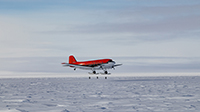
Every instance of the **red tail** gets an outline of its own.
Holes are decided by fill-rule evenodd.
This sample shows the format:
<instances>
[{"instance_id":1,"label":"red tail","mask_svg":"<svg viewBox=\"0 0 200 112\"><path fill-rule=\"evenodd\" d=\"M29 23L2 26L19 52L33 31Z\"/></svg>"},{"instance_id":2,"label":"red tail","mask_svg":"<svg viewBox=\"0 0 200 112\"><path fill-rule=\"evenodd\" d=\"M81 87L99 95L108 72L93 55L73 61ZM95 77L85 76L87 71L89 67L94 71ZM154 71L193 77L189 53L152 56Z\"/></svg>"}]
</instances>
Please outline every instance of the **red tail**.
<instances>
[{"instance_id":1,"label":"red tail","mask_svg":"<svg viewBox=\"0 0 200 112\"><path fill-rule=\"evenodd\" d=\"M77 62L74 56L72 55L70 55L69 58L69 64L76 63Z\"/></svg>"}]
</instances>

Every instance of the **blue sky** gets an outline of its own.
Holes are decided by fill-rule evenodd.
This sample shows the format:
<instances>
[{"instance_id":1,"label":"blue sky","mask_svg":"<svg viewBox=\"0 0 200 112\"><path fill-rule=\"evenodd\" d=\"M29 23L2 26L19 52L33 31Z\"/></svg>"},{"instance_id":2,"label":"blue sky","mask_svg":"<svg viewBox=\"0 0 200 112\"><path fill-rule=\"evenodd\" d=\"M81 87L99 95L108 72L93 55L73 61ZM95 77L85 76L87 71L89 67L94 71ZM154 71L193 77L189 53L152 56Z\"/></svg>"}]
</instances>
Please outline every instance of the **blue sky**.
<instances>
[{"instance_id":1,"label":"blue sky","mask_svg":"<svg viewBox=\"0 0 200 112\"><path fill-rule=\"evenodd\" d=\"M60 62L67 61L67 59L70 54L74 54L78 59L83 60L94 58L112 58L118 62L124 64L122 68L118 68L120 72L200 72L200 52L198 52L200 47L200 11L200 1L194 0L155 0L151 1L147 0L108 0L104 1L90 0L83 1L77 0L72 1L54 0L31 0L27 1L23 0L0 0L0 63L1 61L0 70L2 73L9 72L66 72L71 72L71 70L60 66Z\"/></svg>"}]
</instances>

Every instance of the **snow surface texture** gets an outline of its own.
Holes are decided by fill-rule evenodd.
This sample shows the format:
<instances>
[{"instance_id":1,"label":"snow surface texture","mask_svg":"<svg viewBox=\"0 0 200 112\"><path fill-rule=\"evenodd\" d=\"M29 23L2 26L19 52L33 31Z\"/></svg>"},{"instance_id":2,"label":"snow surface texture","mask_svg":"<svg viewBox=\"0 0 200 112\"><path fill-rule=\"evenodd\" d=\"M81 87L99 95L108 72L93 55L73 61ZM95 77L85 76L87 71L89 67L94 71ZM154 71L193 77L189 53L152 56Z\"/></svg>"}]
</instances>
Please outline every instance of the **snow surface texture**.
<instances>
[{"instance_id":1,"label":"snow surface texture","mask_svg":"<svg viewBox=\"0 0 200 112\"><path fill-rule=\"evenodd\" d=\"M98 79L92 76L92 79L84 78L20 78L0 79L0 112L200 112L200 77L195 76L189 77L180 77L109 77L107 80L102 77Z\"/></svg>"}]
</instances>

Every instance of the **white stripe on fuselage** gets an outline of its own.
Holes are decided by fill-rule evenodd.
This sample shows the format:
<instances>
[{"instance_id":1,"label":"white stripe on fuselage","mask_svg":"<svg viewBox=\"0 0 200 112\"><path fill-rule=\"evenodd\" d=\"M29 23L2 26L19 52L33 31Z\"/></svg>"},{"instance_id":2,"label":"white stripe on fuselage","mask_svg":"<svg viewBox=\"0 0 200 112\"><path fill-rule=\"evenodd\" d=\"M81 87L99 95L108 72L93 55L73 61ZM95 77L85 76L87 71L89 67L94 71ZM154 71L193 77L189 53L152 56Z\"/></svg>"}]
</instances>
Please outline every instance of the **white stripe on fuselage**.
<instances>
[{"instance_id":1,"label":"white stripe on fuselage","mask_svg":"<svg viewBox=\"0 0 200 112\"><path fill-rule=\"evenodd\" d=\"M105 70L108 69L112 69L115 63L116 62L107 62L109 63L102 64L98 66L94 67L90 67L82 66L82 68L80 64L80 67L73 66L75 67L73 68L76 68L86 70L94 70L92 71L97 70L103 70L101 69Z\"/></svg>"}]
</instances>

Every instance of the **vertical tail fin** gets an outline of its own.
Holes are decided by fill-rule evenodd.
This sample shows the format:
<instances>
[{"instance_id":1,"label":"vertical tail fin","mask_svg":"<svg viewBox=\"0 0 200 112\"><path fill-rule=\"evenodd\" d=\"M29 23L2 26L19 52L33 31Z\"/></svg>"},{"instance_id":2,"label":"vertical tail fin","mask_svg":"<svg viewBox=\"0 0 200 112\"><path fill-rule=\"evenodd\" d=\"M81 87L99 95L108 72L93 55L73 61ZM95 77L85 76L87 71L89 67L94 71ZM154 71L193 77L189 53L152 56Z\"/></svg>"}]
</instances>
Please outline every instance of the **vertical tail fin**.
<instances>
[{"instance_id":1,"label":"vertical tail fin","mask_svg":"<svg viewBox=\"0 0 200 112\"><path fill-rule=\"evenodd\" d=\"M69 58L69 64L76 63L77 62L74 56L72 55L70 55Z\"/></svg>"}]
</instances>

